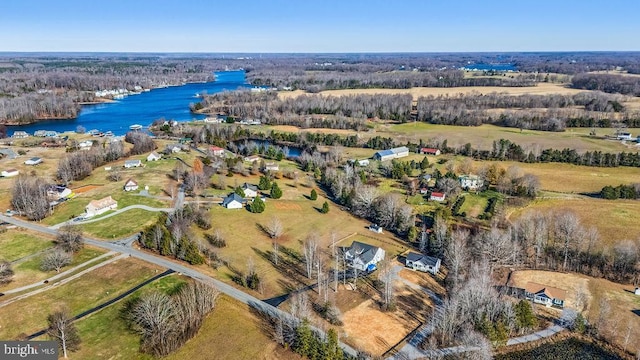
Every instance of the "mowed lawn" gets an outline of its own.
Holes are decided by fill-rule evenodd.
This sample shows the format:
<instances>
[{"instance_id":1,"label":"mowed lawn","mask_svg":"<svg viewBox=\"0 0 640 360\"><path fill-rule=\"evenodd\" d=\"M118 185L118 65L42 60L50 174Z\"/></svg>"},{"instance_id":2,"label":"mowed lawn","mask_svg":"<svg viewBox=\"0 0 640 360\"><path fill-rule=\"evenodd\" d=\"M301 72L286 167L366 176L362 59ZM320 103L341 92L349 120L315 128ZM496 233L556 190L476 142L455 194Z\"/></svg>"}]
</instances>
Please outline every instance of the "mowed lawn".
<instances>
[{"instance_id":1,"label":"mowed lawn","mask_svg":"<svg viewBox=\"0 0 640 360\"><path fill-rule=\"evenodd\" d=\"M520 217L527 212L536 211L547 213L554 211L559 212L569 210L577 214L581 222L586 228L595 227L599 232L601 240L601 246L612 246L621 241L626 240L637 240L640 236L640 201L634 200L607 200L595 198L583 197L570 199L542 199L536 200L527 206L516 210L510 216L510 220L514 220Z\"/></svg>"},{"instance_id":2,"label":"mowed lawn","mask_svg":"<svg viewBox=\"0 0 640 360\"><path fill-rule=\"evenodd\" d=\"M0 308L0 339L14 339L21 334L30 334L46 327L47 323L47 316L64 305L68 307L71 313L75 315L100 304L116 296L122 292L151 277L162 269L138 260L128 258L119 260L115 262L94 270L70 282Z\"/></svg>"},{"instance_id":3,"label":"mowed lawn","mask_svg":"<svg viewBox=\"0 0 640 360\"><path fill-rule=\"evenodd\" d=\"M85 235L96 237L102 239L108 239L113 240L134 234L142 230L147 226L155 222L161 212L153 212L140 209L132 209L122 213L94 222L83 225L80 225Z\"/></svg>"},{"instance_id":4,"label":"mowed lawn","mask_svg":"<svg viewBox=\"0 0 640 360\"><path fill-rule=\"evenodd\" d=\"M0 234L0 261L7 261L11 262L54 246L53 239L44 235L20 229L10 229Z\"/></svg>"},{"instance_id":5,"label":"mowed lawn","mask_svg":"<svg viewBox=\"0 0 640 360\"><path fill-rule=\"evenodd\" d=\"M4 290L13 289L38 282L48 278L56 274L55 271L44 272L40 268L43 258L46 254L43 253L16 263L12 267L15 273L12 282L4 285L0 286L0 292ZM86 246L84 248L74 255L71 263L60 270L62 272L86 262L105 253L104 250ZM87 263L87 267L97 264L96 262ZM106 258L101 261L107 260Z\"/></svg>"}]
</instances>

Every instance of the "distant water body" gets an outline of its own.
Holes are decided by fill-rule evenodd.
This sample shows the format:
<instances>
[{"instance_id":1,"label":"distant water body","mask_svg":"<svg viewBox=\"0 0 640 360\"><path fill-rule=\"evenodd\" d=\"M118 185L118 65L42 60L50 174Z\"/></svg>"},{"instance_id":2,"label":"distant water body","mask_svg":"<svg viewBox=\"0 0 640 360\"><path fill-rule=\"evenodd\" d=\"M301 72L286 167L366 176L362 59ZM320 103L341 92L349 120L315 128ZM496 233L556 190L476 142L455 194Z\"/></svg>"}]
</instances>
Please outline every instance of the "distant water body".
<instances>
[{"instance_id":1,"label":"distant water body","mask_svg":"<svg viewBox=\"0 0 640 360\"><path fill-rule=\"evenodd\" d=\"M104 132L111 131L116 135L123 135L128 131L130 125L137 124L148 126L158 119L163 118L168 120L185 121L205 118L204 115L190 113L189 104L200 101L195 95L204 93L211 94L250 86L246 83L245 70L233 71L215 72L215 82L199 83L190 83L185 85L154 89L150 91L128 96L116 102L83 106L77 119L41 121L33 124L9 127L9 133L20 130L33 134L35 130L74 131L80 124L88 131L94 129Z\"/></svg>"},{"instance_id":2,"label":"distant water body","mask_svg":"<svg viewBox=\"0 0 640 360\"><path fill-rule=\"evenodd\" d=\"M516 65L510 64L494 64L480 63L475 64L470 64L463 67L463 69L467 70L490 71L517 71Z\"/></svg>"}]
</instances>

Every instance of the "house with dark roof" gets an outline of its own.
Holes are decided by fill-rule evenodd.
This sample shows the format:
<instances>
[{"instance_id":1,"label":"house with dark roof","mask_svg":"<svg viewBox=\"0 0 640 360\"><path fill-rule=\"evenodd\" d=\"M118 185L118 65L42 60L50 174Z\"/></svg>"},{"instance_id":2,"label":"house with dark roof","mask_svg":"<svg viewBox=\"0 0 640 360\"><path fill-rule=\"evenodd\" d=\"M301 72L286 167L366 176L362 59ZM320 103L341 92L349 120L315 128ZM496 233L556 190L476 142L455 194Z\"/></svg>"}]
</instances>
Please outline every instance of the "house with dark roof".
<instances>
[{"instance_id":1,"label":"house with dark roof","mask_svg":"<svg viewBox=\"0 0 640 360\"><path fill-rule=\"evenodd\" d=\"M347 265L358 270L370 272L374 271L380 261L384 260L385 252L383 249L365 243L354 241L349 248L345 249L344 254Z\"/></svg>"},{"instance_id":2,"label":"house with dark roof","mask_svg":"<svg viewBox=\"0 0 640 360\"><path fill-rule=\"evenodd\" d=\"M130 178L125 182L124 189L126 191L132 191L137 190L139 186L138 184L134 179Z\"/></svg>"},{"instance_id":3,"label":"house with dark roof","mask_svg":"<svg viewBox=\"0 0 640 360\"><path fill-rule=\"evenodd\" d=\"M232 193L223 199L222 206L223 206L228 209L241 209L246 201L242 197L235 193Z\"/></svg>"},{"instance_id":4,"label":"house with dark roof","mask_svg":"<svg viewBox=\"0 0 640 360\"><path fill-rule=\"evenodd\" d=\"M434 275L438 274L441 263L441 259L417 253L411 252L406 256L405 266L414 270L424 272L428 272Z\"/></svg>"},{"instance_id":5,"label":"house with dark roof","mask_svg":"<svg viewBox=\"0 0 640 360\"><path fill-rule=\"evenodd\" d=\"M245 182L241 187L242 191L243 189L244 195L245 197L254 198L258 195L258 188L256 185L250 184Z\"/></svg>"},{"instance_id":6,"label":"house with dark roof","mask_svg":"<svg viewBox=\"0 0 640 360\"><path fill-rule=\"evenodd\" d=\"M533 282L528 282L525 287L525 297L533 302L545 305L549 307L553 306L554 307L563 308L567 295L567 291L562 289L557 288Z\"/></svg>"},{"instance_id":7,"label":"house with dark roof","mask_svg":"<svg viewBox=\"0 0 640 360\"><path fill-rule=\"evenodd\" d=\"M37 165L41 163L42 163L42 159L38 157L33 157L24 162L24 164L29 165Z\"/></svg>"}]
</instances>

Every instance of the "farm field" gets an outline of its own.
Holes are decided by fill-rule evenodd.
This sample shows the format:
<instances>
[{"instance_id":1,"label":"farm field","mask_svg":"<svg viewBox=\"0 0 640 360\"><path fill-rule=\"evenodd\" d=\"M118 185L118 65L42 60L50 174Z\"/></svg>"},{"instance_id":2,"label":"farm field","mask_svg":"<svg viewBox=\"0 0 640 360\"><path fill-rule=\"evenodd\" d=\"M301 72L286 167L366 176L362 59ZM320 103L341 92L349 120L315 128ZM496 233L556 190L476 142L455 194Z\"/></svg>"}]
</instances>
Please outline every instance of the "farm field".
<instances>
[{"instance_id":1,"label":"farm field","mask_svg":"<svg viewBox=\"0 0 640 360\"><path fill-rule=\"evenodd\" d=\"M416 99L421 96L456 95L473 93L486 94L495 92L498 93L506 93L510 95L537 94L541 95L552 94L557 94L570 95L587 91L583 90L569 88L562 84L552 83L540 83L536 86L530 87L490 87L478 86L442 88L432 87L418 87L407 89L385 89L381 88L361 89L326 90L319 93L325 95L339 96L344 95L371 94L411 94ZM307 93L299 89L295 91L283 91L278 94L283 98L294 97Z\"/></svg>"},{"instance_id":2,"label":"farm field","mask_svg":"<svg viewBox=\"0 0 640 360\"><path fill-rule=\"evenodd\" d=\"M544 213L568 210L573 211L579 218L581 223L589 227L593 226L597 229L600 235L601 241L600 245L609 247L625 240L637 240L640 236L640 224L637 220L640 216L640 203L636 200L609 200L586 197L577 197L570 199L539 199L522 208L518 208L511 213L509 217L510 220L515 220L524 214L533 211L538 211Z\"/></svg>"},{"instance_id":3,"label":"farm field","mask_svg":"<svg viewBox=\"0 0 640 360\"><path fill-rule=\"evenodd\" d=\"M616 140L610 140L589 136L591 128L569 128L562 132L555 132L531 130L523 130L487 124L476 126L460 126L431 124L423 122L414 122L401 124L379 124L374 132L367 132L362 135L366 137L376 136L393 137L396 142L400 143L408 141L417 142L421 139L425 140L430 139L442 141L446 139L448 147L459 147L470 142L475 149L491 150L493 141L501 139L507 139L521 146L526 150L553 148L560 149L571 148L581 153L587 151L617 152L628 151L638 151L640 147L631 142L624 143ZM596 128L597 137L614 134L616 129L608 128ZM627 129L634 135L640 133L640 129Z\"/></svg>"},{"instance_id":4,"label":"farm field","mask_svg":"<svg viewBox=\"0 0 640 360\"><path fill-rule=\"evenodd\" d=\"M30 334L46 327L46 319L49 314L64 305L68 306L70 312L74 315L91 308L107 300L116 296L121 292L132 287L157 273L160 269L155 266L133 259L128 258L118 260L88 273L70 282L0 308L0 338L7 339L17 338L21 334Z\"/></svg>"},{"instance_id":5,"label":"farm field","mask_svg":"<svg viewBox=\"0 0 640 360\"><path fill-rule=\"evenodd\" d=\"M640 308L640 297L633 294L633 287L629 285L622 285L606 280L573 273L559 273L546 271L524 270L513 272L512 277L512 283L517 286L523 286L530 281L539 283L567 290L569 300L575 299L575 291L582 287L588 295L589 303L587 310L587 318L591 323L595 323L599 314L601 301L607 302L611 308L608 324L604 334L609 339L613 338L617 345L622 346L628 325L630 329L630 339L640 339L640 317L634 311ZM630 344L629 349L633 351L639 351L638 344Z\"/></svg>"}]
</instances>

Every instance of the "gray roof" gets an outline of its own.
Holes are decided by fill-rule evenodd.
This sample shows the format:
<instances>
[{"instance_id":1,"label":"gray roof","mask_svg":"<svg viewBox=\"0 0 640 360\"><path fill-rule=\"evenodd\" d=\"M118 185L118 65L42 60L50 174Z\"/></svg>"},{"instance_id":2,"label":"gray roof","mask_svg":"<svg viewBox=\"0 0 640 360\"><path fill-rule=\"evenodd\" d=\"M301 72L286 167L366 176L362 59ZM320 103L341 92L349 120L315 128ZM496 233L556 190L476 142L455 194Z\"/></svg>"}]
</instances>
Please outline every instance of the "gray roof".
<instances>
[{"instance_id":1,"label":"gray roof","mask_svg":"<svg viewBox=\"0 0 640 360\"><path fill-rule=\"evenodd\" d=\"M241 203L243 203L246 201L242 197L235 193L232 193L225 197L223 201L223 205L225 206L235 200Z\"/></svg>"},{"instance_id":2,"label":"gray roof","mask_svg":"<svg viewBox=\"0 0 640 360\"><path fill-rule=\"evenodd\" d=\"M141 163L141 160L125 160L125 164L136 164Z\"/></svg>"},{"instance_id":3,"label":"gray roof","mask_svg":"<svg viewBox=\"0 0 640 360\"><path fill-rule=\"evenodd\" d=\"M386 150L383 150L376 152L376 156L377 155L381 157L385 156L389 156L403 152L407 152L409 151L408 148L403 146L403 147L394 148Z\"/></svg>"},{"instance_id":4,"label":"gray roof","mask_svg":"<svg viewBox=\"0 0 640 360\"><path fill-rule=\"evenodd\" d=\"M258 187L256 185L250 184L245 182L242 186L242 189L249 189L257 192L258 191Z\"/></svg>"},{"instance_id":5,"label":"gray roof","mask_svg":"<svg viewBox=\"0 0 640 360\"><path fill-rule=\"evenodd\" d=\"M362 242L354 241L348 250L348 251L354 258L358 258L365 264L369 262L373 259L379 248Z\"/></svg>"},{"instance_id":6,"label":"gray roof","mask_svg":"<svg viewBox=\"0 0 640 360\"><path fill-rule=\"evenodd\" d=\"M429 256L417 253L410 252L407 256L406 259L407 261L418 262L428 266L435 267L439 259L434 257Z\"/></svg>"}]
</instances>

